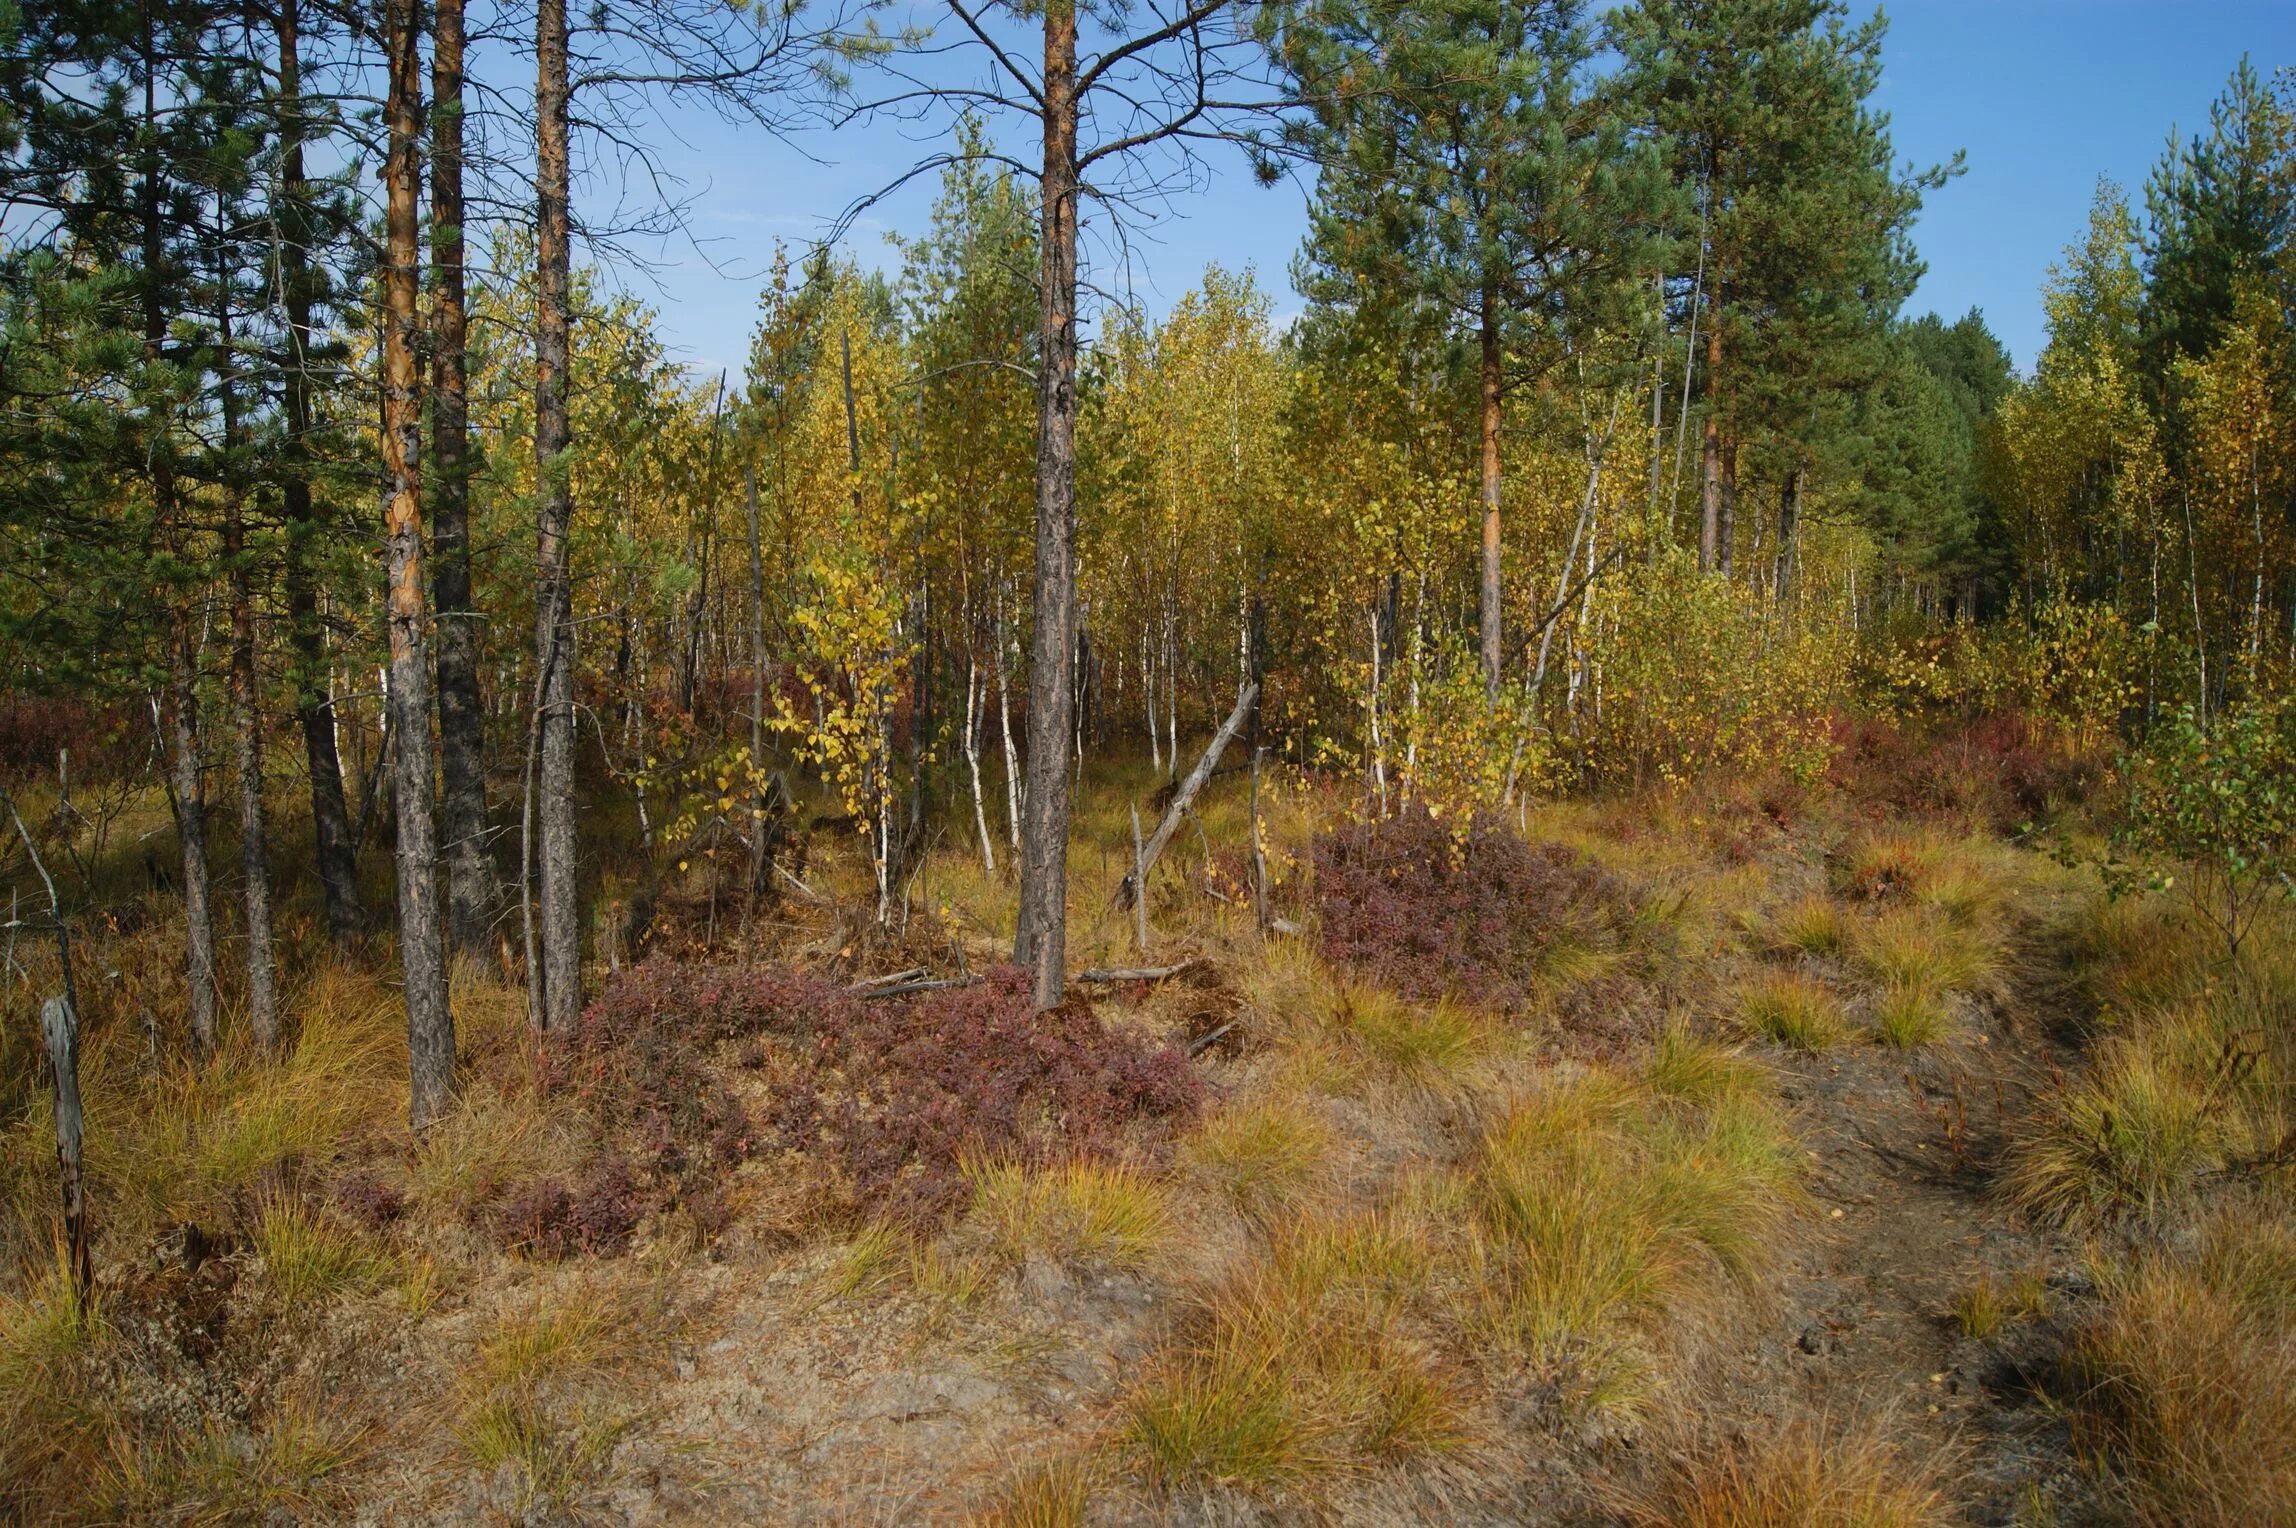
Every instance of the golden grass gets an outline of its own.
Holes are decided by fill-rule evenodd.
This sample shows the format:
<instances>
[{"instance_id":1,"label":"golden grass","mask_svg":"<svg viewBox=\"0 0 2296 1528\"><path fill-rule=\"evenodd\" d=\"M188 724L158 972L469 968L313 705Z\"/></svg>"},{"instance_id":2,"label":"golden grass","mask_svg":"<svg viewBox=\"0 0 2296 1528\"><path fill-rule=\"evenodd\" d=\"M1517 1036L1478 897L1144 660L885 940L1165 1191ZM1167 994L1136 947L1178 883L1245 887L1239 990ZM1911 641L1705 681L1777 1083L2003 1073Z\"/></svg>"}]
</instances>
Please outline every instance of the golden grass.
<instances>
[{"instance_id":1,"label":"golden grass","mask_svg":"<svg viewBox=\"0 0 2296 1528\"><path fill-rule=\"evenodd\" d=\"M1759 1091L1766 1080L1762 1068L1734 1047L1727 1047L1699 1038L1678 1020L1666 1025L1642 1073L1646 1086L1659 1095L1691 1103L1704 1104Z\"/></svg>"},{"instance_id":2,"label":"golden grass","mask_svg":"<svg viewBox=\"0 0 2296 1528\"><path fill-rule=\"evenodd\" d=\"M1953 1302L1952 1315L1958 1328L1968 1337L1981 1340L1992 1336L2016 1322L2038 1318L2048 1310L2048 1289L2043 1275L2029 1270L2004 1282L1987 1274L1961 1292Z\"/></svg>"},{"instance_id":3,"label":"golden grass","mask_svg":"<svg viewBox=\"0 0 2296 1528\"><path fill-rule=\"evenodd\" d=\"M1478 1242L1477 1323L1490 1339L1574 1380L1589 1404L1631 1409L1638 1399L1629 1349L1642 1327L1663 1307L1711 1290L1715 1275L1746 1276L1760 1267L1796 1189L1799 1170L1791 1140L1770 1104L1750 1092L1723 1092L1702 1109L1639 1091L1617 1079L1599 1074L1525 1097L1487 1133L1473 1171Z\"/></svg>"},{"instance_id":4,"label":"golden grass","mask_svg":"<svg viewBox=\"0 0 2296 1528\"><path fill-rule=\"evenodd\" d=\"M1088 1460L1073 1457L1056 1459L1020 1470L999 1489L983 1509L965 1518L967 1528L1083 1528L1091 1502L1096 1473Z\"/></svg>"},{"instance_id":5,"label":"golden grass","mask_svg":"<svg viewBox=\"0 0 2296 1528\"><path fill-rule=\"evenodd\" d=\"M1872 1026L1877 1038L1892 1048L1909 1051L1944 1040L1955 1031L1955 1020L1945 998L1926 983L1892 981L1873 996L1871 1011Z\"/></svg>"},{"instance_id":6,"label":"golden grass","mask_svg":"<svg viewBox=\"0 0 2296 1528\"><path fill-rule=\"evenodd\" d=\"M1129 1268L1145 1261L1170 1234L1172 1214L1170 1190L1137 1166L1071 1160L1044 1166L1004 1162L967 1164L966 1175L973 1188L972 1214L986 1229L993 1254L1013 1264L1036 1252L1060 1260Z\"/></svg>"},{"instance_id":7,"label":"golden grass","mask_svg":"<svg viewBox=\"0 0 2296 1528\"><path fill-rule=\"evenodd\" d=\"M2250 1123L2208 1069L2195 1069L2188 1054L2194 1036L2164 1025L2136 1036L2110 1036L2086 1070L2043 1095L2017 1141L2006 1178L2008 1193L2020 1206L2052 1222L2079 1227L2121 1217L2156 1218L2188 1201L2203 1181L2255 1140Z\"/></svg>"},{"instance_id":8,"label":"golden grass","mask_svg":"<svg viewBox=\"0 0 2296 1528\"><path fill-rule=\"evenodd\" d=\"M1893 909L1859 924L1851 943L1857 963L1885 986L1920 986L1935 991L1972 991L1984 988L1997 976L2002 966L1996 944L1981 931L1962 928L1925 909Z\"/></svg>"},{"instance_id":9,"label":"golden grass","mask_svg":"<svg viewBox=\"0 0 2296 1528\"><path fill-rule=\"evenodd\" d=\"M2101 1283L2103 1308L2076 1337L2069 1362L2077 1379L2075 1427L2081 1445L2101 1452L2138 1522L2230 1528L2285 1522L2296 1497L2296 1232L2285 1217L2253 1204L2212 1218L2191 1255L2156 1249L2108 1269Z\"/></svg>"},{"instance_id":10,"label":"golden grass","mask_svg":"<svg viewBox=\"0 0 2296 1528\"><path fill-rule=\"evenodd\" d=\"M1840 1001L1822 979L1797 971L1765 971L1740 986L1736 1000L1736 1018L1750 1032L1790 1048L1813 1053L1829 1049L1847 1036L1847 1024Z\"/></svg>"},{"instance_id":11,"label":"golden grass","mask_svg":"<svg viewBox=\"0 0 2296 1528\"><path fill-rule=\"evenodd\" d=\"M1381 1214L1311 1219L1280 1232L1260 1258L1210 1292L1185 1338L1155 1362L1125 1398L1125 1441L1152 1484L1212 1483L1267 1490L1364 1472L1388 1462L1452 1450L1466 1441L1466 1424L1456 1376L1438 1359L1412 1317L1434 1269L1435 1254L1425 1229Z\"/></svg>"},{"instance_id":12,"label":"golden grass","mask_svg":"<svg viewBox=\"0 0 2296 1528\"><path fill-rule=\"evenodd\" d=\"M210 1422L195 1429L114 1435L108 1457L97 1473L89 1504L99 1517L203 1523L331 1520L350 1504L346 1485L338 1478L357 1459L362 1433L312 1398L298 1398L274 1409L252 1434Z\"/></svg>"},{"instance_id":13,"label":"golden grass","mask_svg":"<svg viewBox=\"0 0 2296 1528\"><path fill-rule=\"evenodd\" d=\"M106 1234L132 1243L172 1220L227 1221L236 1198L286 1165L327 1160L355 1132L399 1128L404 1104L404 1019L384 987L361 975L324 968L291 996L297 1031L283 1054L271 1060L234 1044L203 1065L145 1066L141 1038L118 1025L92 1031L83 1054L82 1085L87 1140L103 1144L89 1153L89 1196L105 1206ZM0 1163L25 1243L44 1242L53 1189L54 1123L45 1089L0 1141Z\"/></svg>"},{"instance_id":14,"label":"golden grass","mask_svg":"<svg viewBox=\"0 0 2296 1528\"><path fill-rule=\"evenodd\" d=\"M1249 1218L1257 1220L1293 1212L1317 1194L1337 1147L1337 1136L1323 1115L1300 1101L1261 1097L1219 1107L1183 1145L1181 1157L1200 1177Z\"/></svg>"},{"instance_id":15,"label":"golden grass","mask_svg":"<svg viewBox=\"0 0 2296 1528\"><path fill-rule=\"evenodd\" d=\"M262 1261L265 1280L282 1307L290 1310L343 1292L372 1287L390 1272L390 1262L361 1235L325 1217L299 1198L273 1193L260 1200L251 1239Z\"/></svg>"},{"instance_id":16,"label":"golden grass","mask_svg":"<svg viewBox=\"0 0 2296 1528\"><path fill-rule=\"evenodd\" d=\"M1821 894L1810 894L1797 899L1762 921L1760 931L1768 944L1777 949L1812 955L1832 955L1840 952L1846 940L1847 916L1837 902Z\"/></svg>"},{"instance_id":17,"label":"golden grass","mask_svg":"<svg viewBox=\"0 0 2296 1528\"><path fill-rule=\"evenodd\" d=\"M661 1350L681 1324L667 1297L676 1270L670 1268L642 1285L620 1270L564 1279L536 1289L524 1305L504 1313L482 1338L458 1377L462 1404L453 1431L465 1458L482 1469L511 1468L523 1503L555 1506L595 1476L640 1413L615 1401L615 1391Z\"/></svg>"},{"instance_id":18,"label":"golden grass","mask_svg":"<svg viewBox=\"0 0 2296 1528\"><path fill-rule=\"evenodd\" d=\"M1270 1037L1280 1042L1302 1080L1324 1092L1347 1093L1372 1074L1438 1090L1459 1084L1465 1072L1492 1049L1495 1030L1486 1018L1446 998L1425 1004L1411 1002L1372 981L1334 974L1303 939L1274 939L1241 975L1247 1009Z\"/></svg>"},{"instance_id":19,"label":"golden grass","mask_svg":"<svg viewBox=\"0 0 2296 1528\"><path fill-rule=\"evenodd\" d=\"M1627 1517L1650 1528L1932 1528L1953 1519L1927 1472L1911 1466L1878 1425L1851 1431L1815 1422L1786 1428L1752 1445L1698 1449L1675 1467L1658 1487L1628 1506Z\"/></svg>"}]
</instances>

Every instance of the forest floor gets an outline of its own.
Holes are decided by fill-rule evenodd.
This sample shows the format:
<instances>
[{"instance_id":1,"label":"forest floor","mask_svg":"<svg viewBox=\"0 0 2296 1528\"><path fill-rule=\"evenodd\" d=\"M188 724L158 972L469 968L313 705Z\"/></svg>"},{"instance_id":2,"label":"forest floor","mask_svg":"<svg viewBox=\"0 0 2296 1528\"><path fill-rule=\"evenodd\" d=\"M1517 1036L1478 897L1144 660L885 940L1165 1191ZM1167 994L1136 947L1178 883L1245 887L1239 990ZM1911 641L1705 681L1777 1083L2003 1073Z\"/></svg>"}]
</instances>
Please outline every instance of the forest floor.
<instances>
[{"instance_id":1,"label":"forest floor","mask_svg":"<svg viewBox=\"0 0 2296 1528\"><path fill-rule=\"evenodd\" d=\"M1505 1002L1458 1003L1415 988L1411 937L1333 912L1309 867L1336 818L1330 798L1302 787L1266 810L1281 912L1305 932L1261 937L1234 880L1241 805L1209 800L1193 855L1158 890L1154 960L1186 971L1100 990L1092 1032L1187 1063L1202 1100L1070 1161L956 1161L953 1210L906 1222L824 1196L825 1177L791 1151L744 1153L591 1239L587 1190L555 1187L608 1131L521 1035L517 992L466 969L457 983L468 1082L461 1114L421 1144L390 1123L396 1074L387 987L316 964L297 979L304 1036L285 1062L238 1059L208 1078L140 1060L131 1027L91 1044L90 1152L111 1214L98 1319L74 1325L35 1271L0 1313L0 1353L19 1392L1 1461L13 1520L711 1523L915 1523L2066 1524L2142 1517L2072 1360L2110 1317L2127 1228L2033 1214L2018 1175L2099 1036L2100 961L2160 965L2165 916L2131 922L2085 878L1962 813L1905 813L1833 791L1551 805L1522 815L1524 905L1572 927ZM693 893L656 910L656 957L690 970L988 968L1006 935L1010 887L948 850L920 878L920 935L856 955L848 868L814 867L820 896L698 951ZM1127 850L1128 775L1088 791L1076 857L1075 963L1130 964L1130 920L1098 912ZM714 1035L673 1079L739 1120L777 1119L802 1058L771 1029ZM37 1097L16 1104L4 1157L20 1226L43 1225ZM570 1230L552 1252L501 1227L554 1212Z\"/></svg>"}]
</instances>

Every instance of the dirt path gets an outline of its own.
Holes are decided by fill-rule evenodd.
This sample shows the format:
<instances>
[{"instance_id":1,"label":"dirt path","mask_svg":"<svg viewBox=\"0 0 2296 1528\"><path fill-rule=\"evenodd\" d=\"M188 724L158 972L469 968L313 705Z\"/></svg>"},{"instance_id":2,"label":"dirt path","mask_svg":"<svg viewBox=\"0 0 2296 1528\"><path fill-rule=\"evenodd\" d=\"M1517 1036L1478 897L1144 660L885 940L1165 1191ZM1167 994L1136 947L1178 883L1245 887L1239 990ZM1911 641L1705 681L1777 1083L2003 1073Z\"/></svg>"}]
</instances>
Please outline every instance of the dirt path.
<instances>
[{"instance_id":1,"label":"dirt path","mask_svg":"<svg viewBox=\"0 0 2296 1528\"><path fill-rule=\"evenodd\" d=\"M1967 1523L2029 1522L2045 1503L2061 1512L2083 1490L2062 1419L2034 1396L2033 1375L2057 1349L2058 1325L2085 1288L2073 1248L2016 1216L1994 1189L2009 1133L2062 1049L2061 953L2028 940L2018 965L2025 976L1999 1001L1966 1005L1962 1035L1952 1043L1909 1056L1866 1044L1782 1062L1781 1096L1800 1113L1816 1227L1779 1274L1767 1327L1725 1369L1715 1422L1723 1435L1800 1415L1886 1418L1885 1432L1912 1457L1933 1462L1941 1489ZM1982 1340L1966 1335L1955 1304L1983 1281L2006 1293L2022 1281L2044 1284L2050 1315L2010 1320Z\"/></svg>"}]
</instances>

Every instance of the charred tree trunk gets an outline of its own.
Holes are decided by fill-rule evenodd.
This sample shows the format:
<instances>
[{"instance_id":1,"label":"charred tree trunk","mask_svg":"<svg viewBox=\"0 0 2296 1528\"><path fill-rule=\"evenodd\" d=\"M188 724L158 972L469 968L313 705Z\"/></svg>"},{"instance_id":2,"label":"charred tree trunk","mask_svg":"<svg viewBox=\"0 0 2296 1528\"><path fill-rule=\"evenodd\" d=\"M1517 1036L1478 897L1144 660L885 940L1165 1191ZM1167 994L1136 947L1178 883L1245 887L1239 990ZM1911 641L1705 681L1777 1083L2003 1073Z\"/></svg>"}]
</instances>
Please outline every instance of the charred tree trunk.
<instances>
[{"instance_id":1,"label":"charred tree trunk","mask_svg":"<svg viewBox=\"0 0 2296 1528\"><path fill-rule=\"evenodd\" d=\"M537 16L537 281L535 443L539 496L537 523L537 667L543 683L536 723L539 733L535 812L539 828L538 858L540 961L543 998L540 1011L544 1028L570 1026L580 1010L580 937L576 843L574 667L576 659L570 583L571 496L564 459L570 442L567 377L570 358L569 92L568 29L565 0L539 0Z\"/></svg>"},{"instance_id":2,"label":"charred tree trunk","mask_svg":"<svg viewBox=\"0 0 2296 1528\"><path fill-rule=\"evenodd\" d=\"M1027 783L1023 814L1015 961L1032 969L1035 1001L1041 1009L1058 1005L1065 993L1065 879L1070 797L1066 759L1072 726L1075 597L1074 518L1077 341L1075 321L1079 203L1075 0L1047 0L1044 12L1043 131L1039 386L1033 647L1027 713Z\"/></svg>"},{"instance_id":3,"label":"charred tree trunk","mask_svg":"<svg viewBox=\"0 0 2296 1528\"><path fill-rule=\"evenodd\" d=\"M1496 294L1488 285L1482 293L1480 313L1480 452L1482 522L1481 527L1480 614L1481 657L1488 705L1497 706L1503 648L1501 534L1501 357Z\"/></svg>"},{"instance_id":4,"label":"charred tree trunk","mask_svg":"<svg viewBox=\"0 0 2296 1528\"><path fill-rule=\"evenodd\" d=\"M431 415L434 470L432 485L441 820L447 875L447 927L454 949L471 956L484 955L498 892L490 850L483 764L483 706L478 676L479 649L477 616L472 607L472 572L469 530L469 443L467 386L467 315L464 266L464 0L436 0L433 16L431 139L432 200Z\"/></svg>"},{"instance_id":5,"label":"charred tree trunk","mask_svg":"<svg viewBox=\"0 0 2296 1528\"><path fill-rule=\"evenodd\" d=\"M322 622L311 565L316 542L323 533L313 505L309 440L313 420L310 356L317 282L309 264L310 215L302 152L303 108L300 90L298 0L281 0L277 21L281 161L278 236L279 285L289 353L282 380L284 482L282 492L286 536L284 587L296 711L303 739L311 802L315 864L323 889L329 937L340 947L357 940L363 924L355 870L355 848L344 789Z\"/></svg>"},{"instance_id":6,"label":"charred tree trunk","mask_svg":"<svg viewBox=\"0 0 2296 1528\"><path fill-rule=\"evenodd\" d=\"M389 0L384 17L388 61L386 195L381 453L391 720L393 739L400 955L408 1020L412 1126L420 1132L442 1116L453 1086L454 1032L448 997L437 883L438 857L433 808L431 724L420 500L420 400L416 372L418 237L418 136L421 105L416 0Z\"/></svg>"}]
</instances>

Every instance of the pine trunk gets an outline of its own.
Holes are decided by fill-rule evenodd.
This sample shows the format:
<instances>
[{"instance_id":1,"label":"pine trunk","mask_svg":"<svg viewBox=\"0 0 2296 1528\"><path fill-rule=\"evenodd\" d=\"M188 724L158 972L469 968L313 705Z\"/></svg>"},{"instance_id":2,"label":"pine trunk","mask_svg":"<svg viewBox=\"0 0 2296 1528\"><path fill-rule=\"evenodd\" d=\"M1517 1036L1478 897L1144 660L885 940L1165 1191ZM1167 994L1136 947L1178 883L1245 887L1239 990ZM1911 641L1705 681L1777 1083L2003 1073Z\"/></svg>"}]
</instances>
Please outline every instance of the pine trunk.
<instances>
[{"instance_id":1,"label":"pine trunk","mask_svg":"<svg viewBox=\"0 0 2296 1528\"><path fill-rule=\"evenodd\" d=\"M568 32L565 0L540 0L537 16L537 275L535 447L539 493L537 525L537 666L541 678L537 722L539 736L535 810L538 832L541 1022L552 1030L572 1025L581 1002L575 787L574 635L570 582L571 496L563 458L569 445L568 376L570 357L569 99Z\"/></svg>"},{"instance_id":2,"label":"pine trunk","mask_svg":"<svg viewBox=\"0 0 2296 1528\"><path fill-rule=\"evenodd\" d=\"M1496 294L1486 286L1480 302L1480 444L1482 517L1481 536L1480 603L1481 659L1488 703L1495 707L1499 694L1503 643L1501 537L1501 361Z\"/></svg>"},{"instance_id":3,"label":"pine trunk","mask_svg":"<svg viewBox=\"0 0 2296 1528\"><path fill-rule=\"evenodd\" d=\"M267 860L267 833L263 801L259 679L256 658L257 635L250 572L246 558L243 505L235 491L225 501L225 551L230 570L232 640L230 682L239 794L243 910L250 1028L257 1047L266 1053L275 1048L278 1038L276 971ZM230 408L227 395L225 437L231 438Z\"/></svg>"},{"instance_id":4,"label":"pine trunk","mask_svg":"<svg viewBox=\"0 0 2296 1528\"><path fill-rule=\"evenodd\" d=\"M418 237L418 140L421 107L416 0L389 0L384 19L388 62L385 257L381 452L391 719L392 724L400 953L408 1022L412 1128L421 1131L441 1117L452 1094L455 1034L448 999L437 881L438 855L433 809L432 747L420 498L420 400L416 372Z\"/></svg>"},{"instance_id":5,"label":"pine trunk","mask_svg":"<svg viewBox=\"0 0 2296 1528\"><path fill-rule=\"evenodd\" d=\"M324 533L313 505L309 443L313 415L309 366L316 282L308 260L309 212L302 149L298 0L282 0L278 14L281 167L278 229L279 286L290 353L282 380L284 482L282 492L286 536L284 588L296 710L302 735L311 802L315 865L321 881L329 936L339 948L357 940L364 922L356 880L355 850L344 788L322 621L312 569L313 544Z\"/></svg>"},{"instance_id":6,"label":"pine trunk","mask_svg":"<svg viewBox=\"0 0 2296 1528\"><path fill-rule=\"evenodd\" d=\"M1027 712L1027 786L1023 804L1015 962L1032 970L1035 1001L1041 1009L1058 1005L1065 993L1065 880L1070 790L1066 760L1073 725L1074 591L1074 511L1077 345L1075 319L1079 201L1077 150L1076 15L1074 0L1048 0L1044 11L1043 136L1038 444L1032 653Z\"/></svg>"},{"instance_id":7,"label":"pine trunk","mask_svg":"<svg viewBox=\"0 0 2296 1528\"><path fill-rule=\"evenodd\" d=\"M211 889L206 850L204 801L201 775L198 706L189 614L178 608L170 638L170 676L166 709L170 766L181 852L186 933L187 1014L195 1048L202 1056L212 1051L217 1041L217 995Z\"/></svg>"},{"instance_id":8,"label":"pine trunk","mask_svg":"<svg viewBox=\"0 0 2296 1528\"><path fill-rule=\"evenodd\" d=\"M1707 409L1702 431L1701 455L1700 542L1699 566L1702 572L1712 572L1727 565L1727 553L1723 545L1722 443L1718 385L1722 363L1722 343L1718 327L1710 327L1707 336Z\"/></svg>"},{"instance_id":9,"label":"pine trunk","mask_svg":"<svg viewBox=\"0 0 2296 1528\"><path fill-rule=\"evenodd\" d=\"M433 16L432 197L431 415L434 469L432 484L441 821L447 876L447 925L454 948L471 957L484 954L498 893L489 843L483 759L483 705L478 676L479 630L473 605L469 518L469 456L463 171L464 167L464 0L436 0Z\"/></svg>"}]
</instances>

